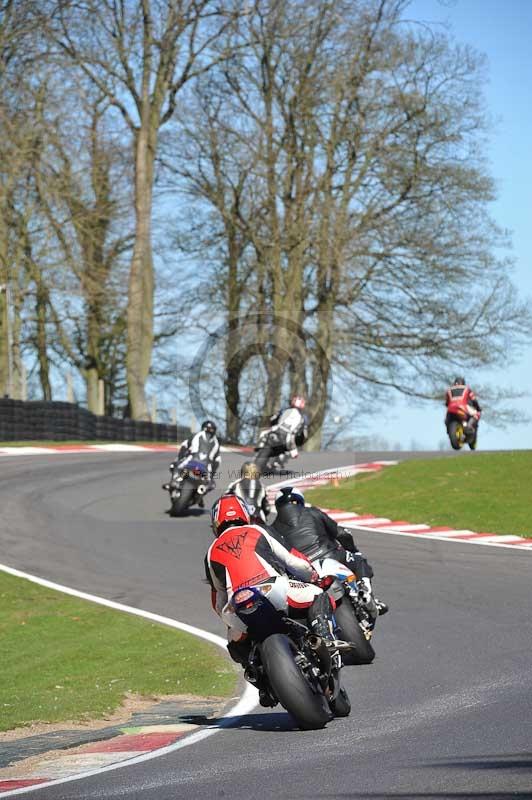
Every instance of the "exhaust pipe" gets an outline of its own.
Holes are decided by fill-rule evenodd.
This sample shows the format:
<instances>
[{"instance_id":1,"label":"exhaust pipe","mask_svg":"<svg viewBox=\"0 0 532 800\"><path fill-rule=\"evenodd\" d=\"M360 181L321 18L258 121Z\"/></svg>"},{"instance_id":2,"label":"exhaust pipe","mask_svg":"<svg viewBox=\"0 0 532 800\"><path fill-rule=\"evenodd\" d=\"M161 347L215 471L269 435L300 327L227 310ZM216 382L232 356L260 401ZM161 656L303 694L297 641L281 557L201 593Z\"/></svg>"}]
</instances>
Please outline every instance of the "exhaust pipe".
<instances>
[{"instance_id":1,"label":"exhaust pipe","mask_svg":"<svg viewBox=\"0 0 532 800\"><path fill-rule=\"evenodd\" d=\"M351 651L356 649L356 645L350 642L342 640L335 640L327 643L330 648L337 650L341 652Z\"/></svg>"},{"instance_id":2,"label":"exhaust pipe","mask_svg":"<svg viewBox=\"0 0 532 800\"><path fill-rule=\"evenodd\" d=\"M334 640L324 639L314 634L309 634L307 638L309 645L313 650L318 651L322 648L329 650L337 650L344 651L353 649L354 645L349 642L342 640Z\"/></svg>"},{"instance_id":3,"label":"exhaust pipe","mask_svg":"<svg viewBox=\"0 0 532 800\"><path fill-rule=\"evenodd\" d=\"M331 657L329 653L328 646L329 643L321 637L315 634L310 633L307 637L308 642L310 647L317 655L323 670L326 675L329 675L331 670Z\"/></svg>"},{"instance_id":4,"label":"exhaust pipe","mask_svg":"<svg viewBox=\"0 0 532 800\"><path fill-rule=\"evenodd\" d=\"M197 492L200 496L201 495L205 494L207 488L205 484L202 484L198 487Z\"/></svg>"}]
</instances>

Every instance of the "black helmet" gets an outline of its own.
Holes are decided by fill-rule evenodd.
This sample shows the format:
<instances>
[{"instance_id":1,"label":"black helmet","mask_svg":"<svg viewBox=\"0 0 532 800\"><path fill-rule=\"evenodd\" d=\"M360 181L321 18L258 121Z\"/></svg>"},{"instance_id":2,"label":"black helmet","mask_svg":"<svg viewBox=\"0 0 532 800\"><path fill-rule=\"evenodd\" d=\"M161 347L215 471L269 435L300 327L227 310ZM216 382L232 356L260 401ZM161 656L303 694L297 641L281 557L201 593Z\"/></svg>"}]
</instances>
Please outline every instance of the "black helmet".
<instances>
[{"instance_id":1,"label":"black helmet","mask_svg":"<svg viewBox=\"0 0 532 800\"><path fill-rule=\"evenodd\" d=\"M214 422L207 420L202 423L201 430L206 432L207 436L211 438L216 434L217 428Z\"/></svg>"},{"instance_id":2,"label":"black helmet","mask_svg":"<svg viewBox=\"0 0 532 800\"><path fill-rule=\"evenodd\" d=\"M453 382L453 385L464 385L466 384L465 377L461 376L459 376L455 378Z\"/></svg>"},{"instance_id":3,"label":"black helmet","mask_svg":"<svg viewBox=\"0 0 532 800\"><path fill-rule=\"evenodd\" d=\"M305 507L305 501L304 496L301 490L289 486L285 487L281 487L275 498L276 509L287 503L293 503Z\"/></svg>"}]
</instances>

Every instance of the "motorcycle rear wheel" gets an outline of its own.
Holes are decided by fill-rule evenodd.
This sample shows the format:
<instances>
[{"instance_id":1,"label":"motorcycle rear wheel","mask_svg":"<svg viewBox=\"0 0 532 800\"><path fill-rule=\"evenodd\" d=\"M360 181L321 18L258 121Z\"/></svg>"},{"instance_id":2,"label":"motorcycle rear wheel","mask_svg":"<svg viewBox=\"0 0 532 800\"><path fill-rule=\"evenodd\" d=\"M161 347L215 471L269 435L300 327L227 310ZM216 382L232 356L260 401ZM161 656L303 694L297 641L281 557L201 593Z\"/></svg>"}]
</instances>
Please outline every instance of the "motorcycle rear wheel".
<instances>
[{"instance_id":1,"label":"motorcycle rear wheel","mask_svg":"<svg viewBox=\"0 0 532 800\"><path fill-rule=\"evenodd\" d=\"M357 646L353 650L342 653L342 658L343 664L347 666L354 665L369 664L375 659L375 652L370 642L366 639L356 618L354 609L347 596L339 604L335 609L334 614L339 630L338 634L339 638L345 641L351 642Z\"/></svg>"},{"instance_id":2,"label":"motorcycle rear wheel","mask_svg":"<svg viewBox=\"0 0 532 800\"><path fill-rule=\"evenodd\" d=\"M323 728L333 717L333 713L322 690L315 686L313 687L295 660L296 646L285 634L271 634L261 645L262 662L273 690L280 703L291 715L302 730L313 730Z\"/></svg>"},{"instance_id":3,"label":"motorcycle rear wheel","mask_svg":"<svg viewBox=\"0 0 532 800\"><path fill-rule=\"evenodd\" d=\"M193 503L196 492L196 488L190 480L186 480L182 483L179 496L172 500L172 507L169 515L175 517L181 516L186 512L189 507Z\"/></svg>"},{"instance_id":4,"label":"motorcycle rear wheel","mask_svg":"<svg viewBox=\"0 0 532 800\"><path fill-rule=\"evenodd\" d=\"M448 429L448 433L451 445L453 449L458 450L462 449L463 441L463 424L455 420L452 420L449 424Z\"/></svg>"}]
</instances>

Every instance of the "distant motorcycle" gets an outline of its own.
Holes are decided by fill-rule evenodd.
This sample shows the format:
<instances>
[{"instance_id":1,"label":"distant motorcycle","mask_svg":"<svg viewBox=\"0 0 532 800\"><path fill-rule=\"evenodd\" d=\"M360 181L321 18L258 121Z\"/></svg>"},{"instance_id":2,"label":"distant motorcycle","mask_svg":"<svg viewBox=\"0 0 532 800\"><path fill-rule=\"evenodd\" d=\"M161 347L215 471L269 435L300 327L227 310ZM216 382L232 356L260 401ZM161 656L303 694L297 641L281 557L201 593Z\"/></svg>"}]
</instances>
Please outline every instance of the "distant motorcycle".
<instances>
[{"instance_id":1,"label":"distant motorcycle","mask_svg":"<svg viewBox=\"0 0 532 800\"><path fill-rule=\"evenodd\" d=\"M175 517L184 515L191 506L198 503L202 504L203 496L207 491L209 480L207 464L199 460L190 460L181 466L173 462L169 467L172 477L170 482L163 484L162 488L169 492L171 503L169 515Z\"/></svg>"},{"instance_id":2,"label":"distant motorcycle","mask_svg":"<svg viewBox=\"0 0 532 800\"><path fill-rule=\"evenodd\" d=\"M337 638L349 642L354 646L342 656L344 665L368 664L372 662L375 657L375 652L370 641L373 631L374 623L360 599L355 575L350 569L340 562L330 557L326 557L312 562L320 577L331 576L337 577L327 590L330 596L335 600L336 606L334 614L335 620L338 627Z\"/></svg>"},{"instance_id":3,"label":"distant motorcycle","mask_svg":"<svg viewBox=\"0 0 532 800\"><path fill-rule=\"evenodd\" d=\"M447 413L445 422L450 442L453 449L460 450L465 444L469 445L471 450L475 450L477 445L478 425L480 418L480 412L460 398L450 400L447 409Z\"/></svg>"},{"instance_id":4,"label":"distant motorcycle","mask_svg":"<svg viewBox=\"0 0 532 800\"><path fill-rule=\"evenodd\" d=\"M347 693L341 682L341 662L340 648L349 649L345 643L328 641L312 633L302 621L290 619L286 614L287 604L287 579L283 576L272 578L262 584L240 588L233 594L229 606L245 624L251 641L251 649L245 669L246 679L268 693L272 706L280 703L293 717L302 730L322 729L333 717L349 716L351 705Z\"/></svg>"},{"instance_id":5,"label":"distant motorcycle","mask_svg":"<svg viewBox=\"0 0 532 800\"><path fill-rule=\"evenodd\" d=\"M266 429L260 433L258 444L255 449L256 453L254 461L261 474L273 471L275 468L275 460L283 454L287 452L286 447L286 433L279 429Z\"/></svg>"}]
</instances>

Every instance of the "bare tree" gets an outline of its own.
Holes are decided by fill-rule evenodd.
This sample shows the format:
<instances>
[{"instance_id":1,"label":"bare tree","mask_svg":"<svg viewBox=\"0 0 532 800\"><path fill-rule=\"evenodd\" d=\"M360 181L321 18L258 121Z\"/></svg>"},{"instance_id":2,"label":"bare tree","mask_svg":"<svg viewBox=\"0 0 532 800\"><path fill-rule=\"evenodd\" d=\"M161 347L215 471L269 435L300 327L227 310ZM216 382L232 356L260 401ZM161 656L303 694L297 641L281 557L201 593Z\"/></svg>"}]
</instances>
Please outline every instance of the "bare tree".
<instances>
[{"instance_id":1,"label":"bare tree","mask_svg":"<svg viewBox=\"0 0 532 800\"><path fill-rule=\"evenodd\" d=\"M355 392L372 387L392 388L416 397L436 397L450 369L465 363L470 368L499 363L531 330L530 314L511 286L508 260L499 256L508 240L488 216L495 189L482 156L482 145L488 129L482 94L482 59L469 48L455 45L444 35L405 20L402 0L344 0L334 4L317 0L303 7L294 1L256 5L247 20L248 49L245 58L234 57L201 88L197 103L198 123L187 131L193 156L181 173L210 223L209 233L225 238L210 250L219 279L233 289L224 295L228 330L236 333L226 348L236 369L227 375L234 404L245 358L252 353L239 321L253 306L263 312L255 340L256 350L262 353L269 378L263 412L273 410L287 387L310 394L315 441L318 445L334 372Z\"/></svg>"},{"instance_id":2,"label":"bare tree","mask_svg":"<svg viewBox=\"0 0 532 800\"><path fill-rule=\"evenodd\" d=\"M38 135L32 122L32 107L35 93L27 73L28 66L41 58L43 50L33 15L35 4L32 0L1 0L0 5L0 125L2 132L0 143L0 287L0 393L20 398L22 391L23 375L21 338L22 334L21 316L28 280L27 268L31 260L31 247L29 233L34 210L30 176L38 142Z\"/></svg>"},{"instance_id":3,"label":"bare tree","mask_svg":"<svg viewBox=\"0 0 532 800\"><path fill-rule=\"evenodd\" d=\"M130 254L133 240L129 187L130 176L123 145L105 125L106 102L93 92L83 93L82 87L75 87L74 98L62 94L62 106L53 114L49 109L45 143L36 172L36 185L40 207L60 257L60 264L48 263L54 293L49 299L49 314L55 333L54 348L79 370L85 380L88 409L99 412L99 380L104 381L106 413L111 413L117 401L121 381L125 381L125 296L121 289L125 278L124 258ZM120 365L115 362L117 352L123 352Z\"/></svg>"},{"instance_id":4,"label":"bare tree","mask_svg":"<svg viewBox=\"0 0 532 800\"><path fill-rule=\"evenodd\" d=\"M227 57L226 53L213 53L213 46L222 33L230 29L239 15L232 4L219 5L209 0L136 0L127 4L116 0L85 0L81 2L66 0L49 0L44 6L43 21L60 50L95 86L112 106L119 111L132 138L135 176L135 240L129 276L127 364L130 411L134 418L148 418L144 384L150 368L153 339L153 310L154 276L151 234L155 159L157 154L159 130L172 119L180 92L188 82L210 69L213 62Z\"/></svg>"}]
</instances>

